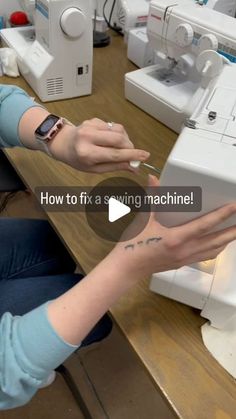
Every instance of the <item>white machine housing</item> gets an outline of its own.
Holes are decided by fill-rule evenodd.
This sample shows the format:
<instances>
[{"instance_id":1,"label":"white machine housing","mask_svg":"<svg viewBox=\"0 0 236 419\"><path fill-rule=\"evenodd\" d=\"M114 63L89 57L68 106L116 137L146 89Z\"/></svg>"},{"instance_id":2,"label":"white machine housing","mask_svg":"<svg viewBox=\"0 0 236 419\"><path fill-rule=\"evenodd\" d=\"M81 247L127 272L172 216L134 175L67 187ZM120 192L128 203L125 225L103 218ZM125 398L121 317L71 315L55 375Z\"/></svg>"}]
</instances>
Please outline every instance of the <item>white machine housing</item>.
<instances>
[{"instance_id":1,"label":"white machine housing","mask_svg":"<svg viewBox=\"0 0 236 419\"><path fill-rule=\"evenodd\" d=\"M204 0L201 2L201 0L199 2L208 7L217 11L233 17L235 17L236 11L236 4L235 0Z\"/></svg>"},{"instance_id":2,"label":"white machine housing","mask_svg":"<svg viewBox=\"0 0 236 419\"><path fill-rule=\"evenodd\" d=\"M12 48L16 51L18 64L20 72L43 102L76 97L91 94L92 84L93 42L93 36L91 4L89 0L36 0L34 13L35 27L31 26L25 27L5 29L1 31L1 36L3 43L7 46Z\"/></svg>"},{"instance_id":3,"label":"white machine housing","mask_svg":"<svg viewBox=\"0 0 236 419\"><path fill-rule=\"evenodd\" d=\"M152 65L154 62L154 50L150 44L147 34L147 30L146 26L141 28L136 28L129 31L127 51L127 58L131 61L137 66L141 68Z\"/></svg>"},{"instance_id":4,"label":"white machine housing","mask_svg":"<svg viewBox=\"0 0 236 419\"><path fill-rule=\"evenodd\" d=\"M31 23L33 24L33 18L35 10L35 0L19 0L19 3L21 7L27 14L29 18Z\"/></svg>"},{"instance_id":5,"label":"white machine housing","mask_svg":"<svg viewBox=\"0 0 236 419\"><path fill-rule=\"evenodd\" d=\"M161 223L167 226L176 226L191 220L228 203L235 201L236 195L236 64L224 64L221 74L210 82L208 93L196 109L191 117L191 121L183 129L176 143L169 156L160 178L161 186L200 186L202 190L202 213L186 212L159 212L158 218ZM210 321L213 327L222 328L236 314L236 241L234 241L213 261L208 261L195 264L178 269L153 275L150 286L151 290L158 293L201 310L201 315ZM225 228L236 224L236 215L227 221L221 224L219 228ZM215 120L210 118L210 112L216 112Z\"/></svg>"},{"instance_id":6,"label":"white machine housing","mask_svg":"<svg viewBox=\"0 0 236 419\"><path fill-rule=\"evenodd\" d=\"M127 54L128 59L140 68L146 67L155 63L155 50L150 44L147 33L147 28L145 27L132 29L129 32ZM230 16L235 16L236 10L236 0L205 0L201 3L203 7L208 7L215 10ZM190 0L192 3L196 3L196 0Z\"/></svg>"},{"instance_id":7,"label":"white machine housing","mask_svg":"<svg viewBox=\"0 0 236 419\"><path fill-rule=\"evenodd\" d=\"M120 28L122 33L125 35L125 39L127 39L128 35L130 29L142 27L147 25L148 14L149 8L150 0L116 0L116 4L113 11L111 23L114 27ZM109 8L106 9L109 10Z\"/></svg>"},{"instance_id":8,"label":"white machine housing","mask_svg":"<svg viewBox=\"0 0 236 419\"><path fill-rule=\"evenodd\" d=\"M197 71L196 62L198 55L205 50L216 50L227 59L235 62L236 50L236 19L206 7L195 4L190 4L189 0L157 0L150 3L147 31L151 46L156 50L157 64L125 74L125 94L126 98L175 131L180 132L184 120L192 114L204 91L208 81L213 77L210 71L204 73Z\"/></svg>"}]
</instances>

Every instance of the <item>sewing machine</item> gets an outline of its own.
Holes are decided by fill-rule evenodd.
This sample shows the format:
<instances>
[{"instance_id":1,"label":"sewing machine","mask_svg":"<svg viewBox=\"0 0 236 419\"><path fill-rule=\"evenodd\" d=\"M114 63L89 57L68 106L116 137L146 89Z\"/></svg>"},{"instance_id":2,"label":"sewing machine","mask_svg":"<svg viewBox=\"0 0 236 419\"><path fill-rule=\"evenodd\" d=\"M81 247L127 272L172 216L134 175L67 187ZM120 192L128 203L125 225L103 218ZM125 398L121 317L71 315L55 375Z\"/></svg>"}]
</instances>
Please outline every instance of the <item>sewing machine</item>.
<instances>
[{"instance_id":1,"label":"sewing machine","mask_svg":"<svg viewBox=\"0 0 236 419\"><path fill-rule=\"evenodd\" d=\"M204 96L191 117L186 123L168 159L160 178L161 186L200 186L202 190L202 213L186 212L158 212L158 221L167 226L179 225L221 206L236 199L236 65L224 64L221 57L222 63L222 69L216 79L211 81L208 91ZM225 324L236 313L236 241L234 241L213 261L202 262L174 270L153 275L150 286L151 290L160 294L202 310L201 315L205 318L209 319L212 325L217 328L223 328ZM220 228L225 228L236 223L236 215L228 221L221 224Z\"/></svg>"},{"instance_id":2,"label":"sewing machine","mask_svg":"<svg viewBox=\"0 0 236 419\"><path fill-rule=\"evenodd\" d=\"M35 3L35 0L19 0L19 5L21 6L22 10L24 10L27 14L31 23L33 24L34 22Z\"/></svg>"},{"instance_id":3,"label":"sewing machine","mask_svg":"<svg viewBox=\"0 0 236 419\"><path fill-rule=\"evenodd\" d=\"M92 82L93 42L92 16L91 3L87 0L35 0L35 8L32 0L24 0L23 4L34 16L34 22L35 26L30 26L15 28L8 28L1 31L1 37L4 45L14 49L17 54L17 59L20 72L34 90L41 100L45 102L81 96L91 94Z\"/></svg>"},{"instance_id":4,"label":"sewing machine","mask_svg":"<svg viewBox=\"0 0 236 419\"><path fill-rule=\"evenodd\" d=\"M156 64L125 74L125 94L126 98L175 131L180 132L185 119L191 116L205 89L203 82L207 85L207 77L196 69L196 60L201 52L208 49L217 51L230 60L235 60L234 54L236 47L236 19L197 4L190 4L189 0L178 0L174 2L170 0L158 0L150 2L147 30L150 44L155 50Z\"/></svg>"},{"instance_id":5,"label":"sewing machine","mask_svg":"<svg viewBox=\"0 0 236 419\"><path fill-rule=\"evenodd\" d=\"M125 35L125 39L127 40L129 29L146 26L147 22L149 8L150 0L116 0L116 3L112 15L111 23L113 27L120 28L121 32ZM106 16L110 16L109 4L106 9Z\"/></svg>"},{"instance_id":6,"label":"sewing machine","mask_svg":"<svg viewBox=\"0 0 236 419\"><path fill-rule=\"evenodd\" d=\"M134 28L129 31L127 51L127 55L128 59L134 63L137 67L142 68L150 65L155 64L155 49L151 47L150 43L148 38L146 25L139 28ZM208 7L215 10L220 12L231 16L235 16L236 10L236 0L199 0L196 2L196 0L188 0L194 3L198 3L203 7Z\"/></svg>"},{"instance_id":7,"label":"sewing machine","mask_svg":"<svg viewBox=\"0 0 236 419\"><path fill-rule=\"evenodd\" d=\"M177 18L170 34L187 46L192 52L196 48L198 52L194 61L195 69L199 75L198 95L195 91L193 110L189 118L185 119L184 126L174 147L169 156L160 178L161 186L200 186L202 190L202 212L158 212L158 220L167 227L180 225L228 203L236 200L236 71L236 52L232 35L235 26L234 19L227 20L228 25L224 27L224 36L218 28L218 32L214 29L214 20L208 21L212 31L206 35L198 32L197 22L199 17L193 14L187 18L189 12L186 7L184 25L180 26ZM236 314L236 241L233 241L215 260L205 261L180 268L176 270L154 274L149 287L153 291L201 310L201 315L210 321L213 327L221 329ZM221 224L218 228L226 228L236 224L236 215L229 220ZM190 21L193 28L193 39L197 36L198 42L190 43L191 35L188 25ZM155 10L153 20L160 16ZM176 37L176 24L179 32ZM173 50L177 49L174 43ZM201 39L203 44L201 49Z\"/></svg>"}]
</instances>

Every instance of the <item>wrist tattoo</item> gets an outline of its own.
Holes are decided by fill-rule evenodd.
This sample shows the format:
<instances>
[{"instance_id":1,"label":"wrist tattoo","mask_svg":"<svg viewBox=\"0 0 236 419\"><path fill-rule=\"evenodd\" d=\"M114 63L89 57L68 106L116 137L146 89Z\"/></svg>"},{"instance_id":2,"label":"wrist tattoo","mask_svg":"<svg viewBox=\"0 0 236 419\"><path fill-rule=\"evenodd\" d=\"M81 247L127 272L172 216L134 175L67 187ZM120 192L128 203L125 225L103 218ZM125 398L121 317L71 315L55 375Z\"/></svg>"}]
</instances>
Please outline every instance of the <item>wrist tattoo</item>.
<instances>
[{"instance_id":1,"label":"wrist tattoo","mask_svg":"<svg viewBox=\"0 0 236 419\"><path fill-rule=\"evenodd\" d=\"M162 240L162 237L152 237L144 241L139 241L136 243L130 244L125 246L125 250L134 250L136 246L137 247L143 247L147 245L155 244Z\"/></svg>"}]
</instances>

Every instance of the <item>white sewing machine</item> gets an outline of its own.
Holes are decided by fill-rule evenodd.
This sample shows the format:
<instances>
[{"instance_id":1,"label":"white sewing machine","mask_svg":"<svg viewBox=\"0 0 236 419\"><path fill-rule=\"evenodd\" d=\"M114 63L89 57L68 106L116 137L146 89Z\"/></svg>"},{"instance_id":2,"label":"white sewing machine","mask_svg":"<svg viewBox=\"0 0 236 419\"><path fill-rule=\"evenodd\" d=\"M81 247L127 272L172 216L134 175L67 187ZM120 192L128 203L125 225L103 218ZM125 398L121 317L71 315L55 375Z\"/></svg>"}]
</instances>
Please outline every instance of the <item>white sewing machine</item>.
<instances>
[{"instance_id":1,"label":"white sewing machine","mask_svg":"<svg viewBox=\"0 0 236 419\"><path fill-rule=\"evenodd\" d=\"M131 61L137 66L141 68L151 65L155 63L155 52L154 48L150 45L147 33L146 25L139 28L134 28L129 31L127 53L127 58ZM236 10L236 0L197 0L188 0L194 3L198 3L204 7L208 7L215 10L220 12L231 16L235 16Z\"/></svg>"},{"instance_id":2,"label":"white sewing machine","mask_svg":"<svg viewBox=\"0 0 236 419\"><path fill-rule=\"evenodd\" d=\"M195 61L195 65L200 77L200 89L191 118L187 119L174 148L171 152L160 178L161 186L200 186L202 190L202 213L186 212L159 212L158 218L161 223L167 226L174 226L182 224L223 205L236 200L236 65L225 59L225 55L235 62L236 51L229 36L233 28L228 25L224 37L214 33L220 43L221 55L212 49L204 50L198 55ZM151 281L150 290L197 308L201 310L201 315L210 321L213 327L222 328L236 314L236 241L234 241L213 261L202 262L171 271L154 274ZM236 215L229 220L221 224L219 228L225 228L236 224ZM202 39L203 44L209 44L209 39L213 42L214 38L210 34ZM195 16L191 15L195 36ZM184 27L184 34L186 28L185 24L181 28L181 34ZM212 20L209 26L214 27ZM187 39L183 36L183 43ZM199 49L199 44L194 46ZM227 42L227 50L224 48Z\"/></svg>"},{"instance_id":3,"label":"white sewing machine","mask_svg":"<svg viewBox=\"0 0 236 419\"><path fill-rule=\"evenodd\" d=\"M121 29L121 33L125 35L126 40L128 33L131 28L146 26L147 22L150 0L116 0L116 2L112 16L111 22L112 26L116 27ZM109 9L112 3L110 0L110 6L109 3L107 8L106 6L106 16L108 17L110 13Z\"/></svg>"},{"instance_id":4,"label":"white sewing machine","mask_svg":"<svg viewBox=\"0 0 236 419\"><path fill-rule=\"evenodd\" d=\"M161 176L161 186L200 186L202 190L202 213L185 212L165 213L159 212L158 218L161 223L168 226L178 225L188 221L236 199L236 65L224 64L219 76L210 83L208 92L199 104L187 125L182 131L168 159ZM234 241L213 261L203 262L171 271L154 274L152 278L150 288L158 293L202 310L201 315L211 321L212 327L221 328L236 312L236 241ZM221 228L236 224L236 215L226 223L222 223Z\"/></svg>"},{"instance_id":5,"label":"white sewing machine","mask_svg":"<svg viewBox=\"0 0 236 419\"><path fill-rule=\"evenodd\" d=\"M19 69L21 73L42 101L53 101L91 94L92 82L93 42L92 15L91 4L89 0L35 0L34 20L35 26L30 26L15 28L9 28L1 31L1 36L3 43L7 46L12 48L16 51ZM31 14L34 6L32 0L24 0L25 5L29 6Z\"/></svg>"},{"instance_id":6,"label":"white sewing machine","mask_svg":"<svg viewBox=\"0 0 236 419\"><path fill-rule=\"evenodd\" d=\"M19 3L21 7L27 14L31 23L33 24L34 22L35 4L35 0L19 0Z\"/></svg>"},{"instance_id":7,"label":"white sewing machine","mask_svg":"<svg viewBox=\"0 0 236 419\"><path fill-rule=\"evenodd\" d=\"M150 3L147 31L151 46L155 49L158 62L154 65L125 74L125 94L126 98L177 132L180 132L184 119L191 116L204 91L202 87L203 79L206 85L208 76L199 72L196 67L196 59L201 52L209 49L216 50L230 60L235 60L234 55L236 48L236 19L228 16L206 7L202 7L198 4L190 4L189 0L178 0L174 2L170 0L157 0Z\"/></svg>"}]
</instances>

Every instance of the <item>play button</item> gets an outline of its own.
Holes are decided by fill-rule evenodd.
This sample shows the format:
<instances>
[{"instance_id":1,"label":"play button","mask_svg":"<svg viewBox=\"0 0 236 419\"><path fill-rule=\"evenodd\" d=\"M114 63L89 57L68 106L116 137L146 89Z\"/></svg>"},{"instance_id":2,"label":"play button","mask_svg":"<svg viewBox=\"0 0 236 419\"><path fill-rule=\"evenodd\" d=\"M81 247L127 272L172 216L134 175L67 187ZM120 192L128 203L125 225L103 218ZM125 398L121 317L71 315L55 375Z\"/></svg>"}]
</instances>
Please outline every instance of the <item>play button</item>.
<instances>
[{"instance_id":1,"label":"play button","mask_svg":"<svg viewBox=\"0 0 236 419\"><path fill-rule=\"evenodd\" d=\"M146 193L143 187L133 180L120 177L112 177L101 182L90 191L85 210L87 221L92 230L101 238L113 242L129 240L137 236L145 227L149 219L149 206L143 207L142 202L142 198ZM139 216L138 221L134 223L138 214Z\"/></svg>"},{"instance_id":2,"label":"play button","mask_svg":"<svg viewBox=\"0 0 236 419\"><path fill-rule=\"evenodd\" d=\"M122 203L116 199L114 198L110 198L108 202L108 218L110 223L114 222L123 217L131 212L131 208L128 206Z\"/></svg>"}]
</instances>

